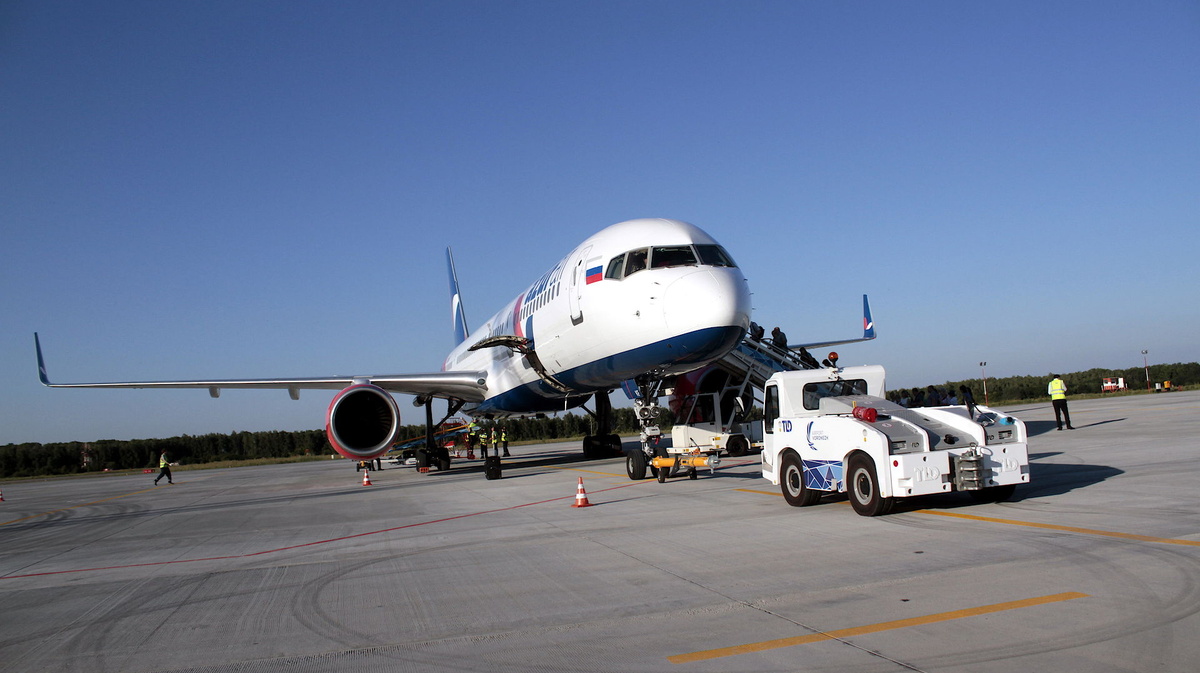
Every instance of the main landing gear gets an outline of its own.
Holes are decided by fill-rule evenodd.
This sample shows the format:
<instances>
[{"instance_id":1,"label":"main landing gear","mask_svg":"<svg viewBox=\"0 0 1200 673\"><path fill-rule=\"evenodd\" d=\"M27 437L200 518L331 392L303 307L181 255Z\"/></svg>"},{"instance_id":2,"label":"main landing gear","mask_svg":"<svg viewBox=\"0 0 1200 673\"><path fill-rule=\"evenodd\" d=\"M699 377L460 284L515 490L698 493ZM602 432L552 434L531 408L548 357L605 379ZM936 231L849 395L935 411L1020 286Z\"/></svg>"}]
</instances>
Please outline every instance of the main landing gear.
<instances>
[{"instance_id":1,"label":"main landing gear","mask_svg":"<svg viewBox=\"0 0 1200 673\"><path fill-rule=\"evenodd\" d=\"M446 416L437 424L433 424L432 398L426 397L418 397L413 400L414 406L424 407L426 419L426 441L424 447L416 451L417 466L418 472L428 472L431 465L439 471L449 470L451 461L449 450L443 446L438 446L435 440L435 429L456 413L463 405L463 401L451 400Z\"/></svg>"},{"instance_id":2,"label":"main landing gear","mask_svg":"<svg viewBox=\"0 0 1200 673\"><path fill-rule=\"evenodd\" d=\"M591 412L596 420L597 434L585 436L583 440L583 450L584 458L589 460L620 455L622 443L619 435L613 432L613 416L612 407L608 392L601 391L594 394L596 412Z\"/></svg>"}]
</instances>

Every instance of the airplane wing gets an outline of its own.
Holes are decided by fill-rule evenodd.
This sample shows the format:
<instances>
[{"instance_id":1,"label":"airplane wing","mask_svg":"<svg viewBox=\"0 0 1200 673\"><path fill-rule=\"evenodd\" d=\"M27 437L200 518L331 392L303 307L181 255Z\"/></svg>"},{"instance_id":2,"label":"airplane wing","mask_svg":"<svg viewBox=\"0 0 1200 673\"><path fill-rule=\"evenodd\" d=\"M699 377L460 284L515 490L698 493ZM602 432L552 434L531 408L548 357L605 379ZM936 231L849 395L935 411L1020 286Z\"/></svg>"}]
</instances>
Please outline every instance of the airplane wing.
<instances>
[{"instance_id":1,"label":"airplane wing","mask_svg":"<svg viewBox=\"0 0 1200 673\"><path fill-rule=\"evenodd\" d=\"M862 337L858 338L819 342L800 344L789 344L788 348L793 350L825 347L865 341L875 339L876 335L874 325L871 314L867 295L863 294L863 333Z\"/></svg>"},{"instance_id":2,"label":"airplane wing","mask_svg":"<svg viewBox=\"0 0 1200 673\"><path fill-rule=\"evenodd\" d=\"M482 401L486 395L486 373L481 371L455 371L414 374L321 377L317 378L239 379L217 380L66 383L52 383L49 379L38 335L34 333L40 382L45 386L59 388L193 388L208 389L210 396L218 397L221 389L287 389L292 399L298 399L300 389L340 390L352 385L369 383L390 392L476 402Z\"/></svg>"}]
</instances>

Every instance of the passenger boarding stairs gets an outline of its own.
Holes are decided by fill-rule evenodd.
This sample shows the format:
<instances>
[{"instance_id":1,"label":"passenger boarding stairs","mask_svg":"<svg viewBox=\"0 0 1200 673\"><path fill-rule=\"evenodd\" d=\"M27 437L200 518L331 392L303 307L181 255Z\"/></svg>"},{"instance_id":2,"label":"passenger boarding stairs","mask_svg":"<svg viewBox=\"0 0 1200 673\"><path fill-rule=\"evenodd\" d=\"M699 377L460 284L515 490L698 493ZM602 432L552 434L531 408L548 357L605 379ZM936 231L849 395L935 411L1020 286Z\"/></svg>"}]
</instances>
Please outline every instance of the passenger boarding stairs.
<instances>
[{"instance_id":1,"label":"passenger boarding stairs","mask_svg":"<svg viewBox=\"0 0 1200 673\"><path fill-rule=\"evenodd\" d=\"M722 369L729 373L731 387L740 388L743 393L748 386L756 390L762 390L768 378L776 372L818 368L821 364L804 349L795 350L778 348L768 340L746 336L741 343L713 365Z\"/></svg>"}]
</instances>

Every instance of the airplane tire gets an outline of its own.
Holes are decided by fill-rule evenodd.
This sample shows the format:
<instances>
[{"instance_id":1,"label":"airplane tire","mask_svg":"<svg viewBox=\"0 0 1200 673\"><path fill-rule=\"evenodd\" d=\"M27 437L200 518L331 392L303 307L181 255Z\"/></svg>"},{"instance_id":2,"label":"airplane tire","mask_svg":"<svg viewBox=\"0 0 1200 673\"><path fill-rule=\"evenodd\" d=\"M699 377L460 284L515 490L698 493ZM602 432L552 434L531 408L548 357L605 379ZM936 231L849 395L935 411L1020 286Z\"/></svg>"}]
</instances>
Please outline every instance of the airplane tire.
<instances>
[{"instance_id":1,"label":"airplane tire","mask_svg":"<svg viewBox=\"0 0 1200 673\"><path fill-rule=\"evenodd\" d=\"M645 454L640 450L635 450L630 452L626 456L626 460L627 474L630 479L636 481L645 480L647 469L647 459Z\"/></svg>"},{"instance_id":2,"label":"airplane tire","mask_svg":"<svg viewBox=\"0 0 1200 673\"><path fill-rule=\"evenodd\" d=\"M621 455L623 451L622 448L623 444L620 435L615 433L607 436L608 444L613 454L617 456Z\"/></svg>"},{"instance_id":3,"label":"airplane tire","mask_svg":"<svg viewBox=\"0 0 1200 673\"><path fill-rule=\"evenodd\" d=\"M871 517L887 513L894 504L894 499L881 497L880 485L873 460L865 454L855 453L847 462L847 489L851 505L859 515Z\"/></svg>"},{"instance_id":4,"label":"airplane tire","mask_svg":"<svg viewBox=\"0 0 1200 673\"><path fill-rule=\"evenodd\" d=\"M784 457L781 466L781 476L780 481L782 494L789 505L796 507L801 507L813 505L820 499L822 492L808 488L804 482L802 461L795 453L787 452Z\"/></svg>"}]
</instances>

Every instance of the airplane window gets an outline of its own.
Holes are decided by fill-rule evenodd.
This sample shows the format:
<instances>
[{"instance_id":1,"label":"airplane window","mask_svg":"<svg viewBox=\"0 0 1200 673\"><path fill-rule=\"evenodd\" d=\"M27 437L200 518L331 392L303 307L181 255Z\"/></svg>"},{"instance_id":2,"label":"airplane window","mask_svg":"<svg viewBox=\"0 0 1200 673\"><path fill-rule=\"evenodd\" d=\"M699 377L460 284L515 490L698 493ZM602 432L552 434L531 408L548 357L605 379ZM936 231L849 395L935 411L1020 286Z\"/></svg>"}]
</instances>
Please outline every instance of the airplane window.
<instances>
[{"instance_id":1,"label":"airplane window","mask_svg":"<svg viewBox=\"0 0 1200 673\"><path fill-rule=\"evenodd\" d=\"M622 254L610 260L605 274L605 278L612 279L620 279L623 274L625 256Z\"/></svg>"},{"instance_id":2,"label":"airplane window","mask_svg":"<svg viewBox=\"0 0 1200 673\"><path fill-rule=\"evenodd\" d=\"M625 272L626 277L647 268L648 249L643 248L631 251L627 254L627 258Z\"/></svg>"},{"instance_id":3,"label":"airplane window","mask_svg":"<svg viewBox=\"0 0 1200 673\"><path fill-rule=\"evenodd\" d=\"M651 268L664 268L682 266L693 266L697 264L695 254L690 246L664 246L652 248Z\"/></svg>"},{"instance_id":4,"label":"airplane window","mask_svg":"<svg viewBox=\"0 0 1200 673\"><path fill-rule=\"evenodd\" d=\"M724 267L736 267L736 265L727 252L720 245L697 245L696 247L702 264L706 265Z\"/></svg>"}]
</instances>

